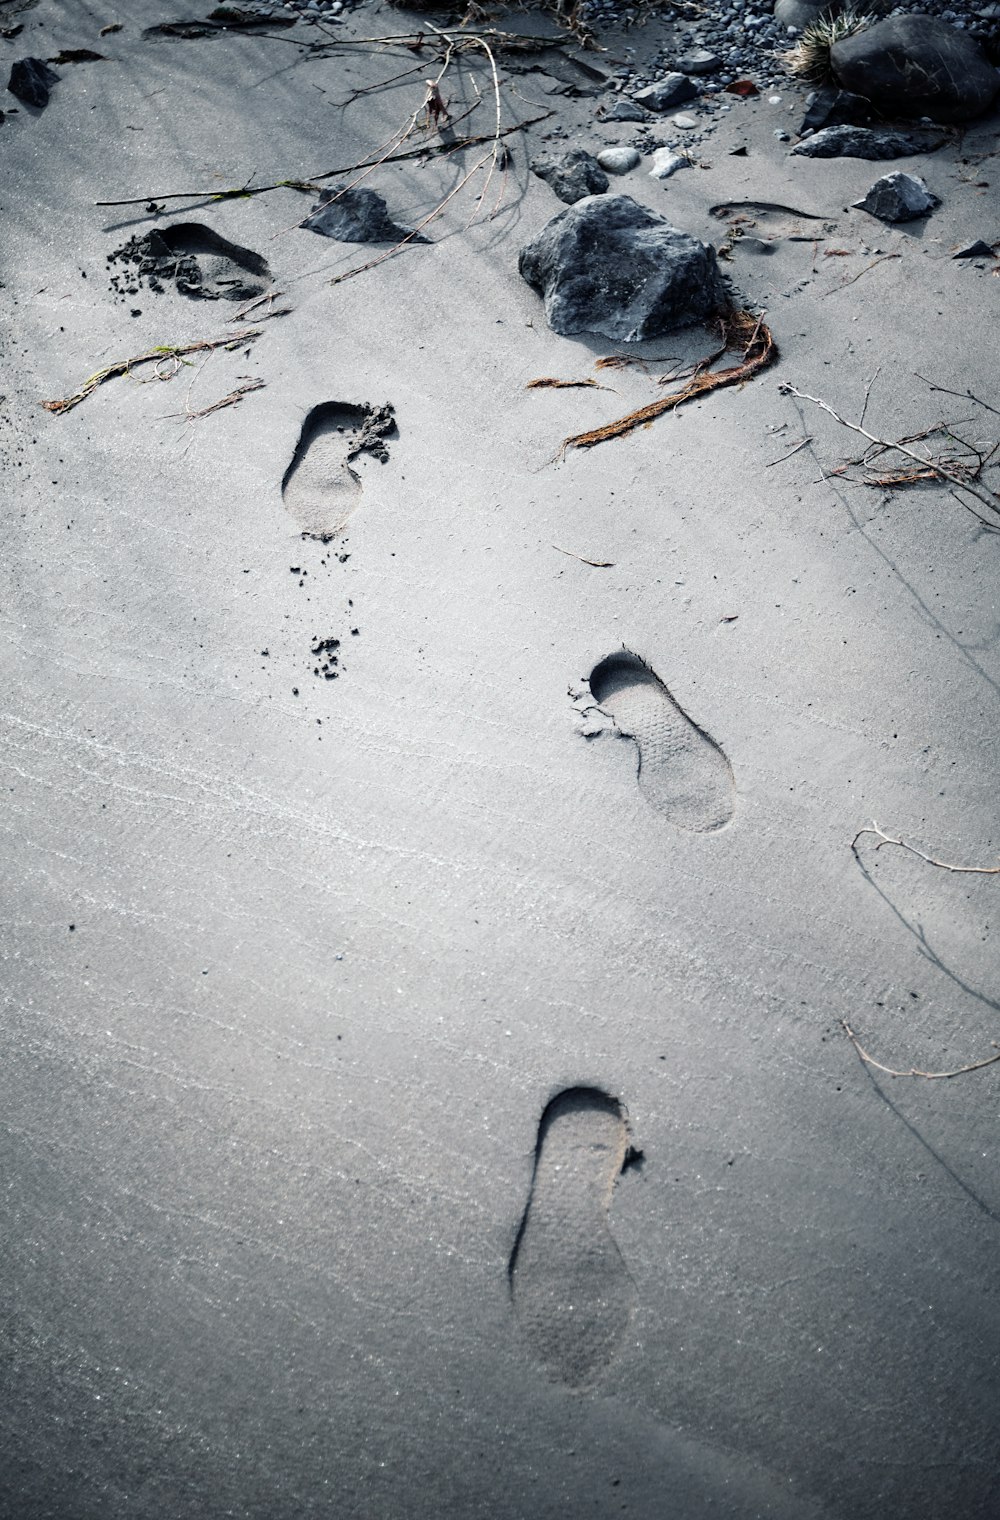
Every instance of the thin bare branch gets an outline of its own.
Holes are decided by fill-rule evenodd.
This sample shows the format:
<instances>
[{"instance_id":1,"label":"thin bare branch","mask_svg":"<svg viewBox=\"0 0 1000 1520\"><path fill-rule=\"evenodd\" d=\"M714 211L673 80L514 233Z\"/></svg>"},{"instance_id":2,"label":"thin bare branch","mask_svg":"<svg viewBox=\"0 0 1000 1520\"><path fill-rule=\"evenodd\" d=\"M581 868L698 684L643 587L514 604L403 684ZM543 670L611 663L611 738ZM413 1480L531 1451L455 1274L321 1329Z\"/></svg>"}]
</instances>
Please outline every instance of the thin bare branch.
<instances>
[{"instance_id":1,"label":"thin bare branch","mask_svg":"<svg viewBox=\"0 0 1000 1520\"><path fill-rule=\"evenodd\" d=\"M919 1078L930 1080L950 1079L971 1072L976 1071L1000 1062L1000 1049L996 1042L992 1042L994 1048L998 1050L998 1054L953 1069L942 1071L927 1071L915 1068L905 1070L891 1068L876 1060L861 1044L851 1027L846 1020L840 1019L841 1024L860 1058L870 1066L892 1077Z\"/></svg>"},{"instance_id":2,"label":"thin bare branch","mask_svg":"<svg viewBox=\"0 0 1000 1520\"><path fill-rule=\"evenodd\" d=\"M895 442L878 437L862 426L850 422L838 413L828 402L801 391L796 387L786 382L778 386L781 392L810 402L829 414L841 425L884 449L902 453L921 468L931 467L937 476L968 492L1000 517L1000 496L975 479L963 479L960 474L940 461L928 460L912 450L901 440Z\"/></svg>"},{"instance_id":3,"label":"thin bare branch","mask_svg":"<svg viewBox=\"0 0 1000 1520\"><path fill-rule=\"evenodd\" d=\"M1000 875L1000 865L990 867L957 865L943 861L929 855L900 838L889 836L873 821L872 825L864 827L858 831L851 843L851 849L857 855L857 844L859 839L866 835L875 835L880 842L875 846L876 852L887 845L899 847L931 865L949 872L961 874Z\"/></svg>"},{"instance_id":4,"label":"thin bare branch","mask_svg":"<svg viewBox=\"0 0 1000 1520\"><path fill-rule=\"evenodd\" d=\"M132 369L152 363L157 366L156 378L165 379L172 378L184 357L189 354L205 352L220 348L235 349L255 340L260 334L260 329L249 329L209 340L200 340L184 345L160 345L139 355L113 363L89 376L75 393L66 398L39 402L49 412L59 415L74 408L96 389L110 379L131 373ZM159 369L165 361L173 361L174 367L170 373L160 373Z\"/></svg>"}]
</instances>

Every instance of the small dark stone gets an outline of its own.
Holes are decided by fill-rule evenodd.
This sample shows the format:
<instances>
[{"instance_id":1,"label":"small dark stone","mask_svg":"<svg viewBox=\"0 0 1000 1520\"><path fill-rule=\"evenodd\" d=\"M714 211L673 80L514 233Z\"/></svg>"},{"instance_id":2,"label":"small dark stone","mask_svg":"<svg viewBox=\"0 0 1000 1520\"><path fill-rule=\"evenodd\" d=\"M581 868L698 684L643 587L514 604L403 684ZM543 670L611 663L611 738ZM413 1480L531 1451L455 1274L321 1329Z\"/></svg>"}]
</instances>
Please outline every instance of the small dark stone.
<instances>
[{"instance_id":1,"label":"small dark stone","mask_svg":"<svg viewBox=\"0 0 1000 1520\"><path fill-rule=\"evenodd\" d=\"M850 157L872 161L887 160L931 151L940 145L942 137L898 132L890 129L839 125L827 127L800 142L791 150L791 154L812 158Z\"/></svg>"},{"instance_id":2,"label":"small dark stone","mask_svg":"<svg viewBox=\"0 0 1000 1520\"><path fill-rule=\"evenodd\" d=\"M372 189L355 187L339 191L325 190L302 226L323 236L340 241L356 243L398 243L404 240L414 243L425 243L429 240L421 234L396 224L389 216L384 198Z\"/></svg>"},{"instance_id":3,"label":"small dark stone","mask_svg":"<svg viewBox=\"0 0 1000 1520\"><path fill-rule=\"evenodd\" d=\"M938 200L919 177L896 171L881 178L872 185L864 199L855 203L856 208L861 209L887 223L897 223L915 219L926 214L938 204Z\"/></svg>"},{"instance_id":4,"label":"small dark stone","mask_svg":"<svg viewBox=\"0 0 1000 1520\"><path fill-rule=\"evenodd\" d=\"M634 101L622 96L614 96L599 102L596 112L598 119L606 121L644 122L650 120L650 113Z\"/></svg>"},{"instance_id":5,"label":"small dark stone","mask_svg":"<svg viewBox=\"0 0 1000 1520\"><path fill-rule=\"evenodd\" d=\"M42 109L48 104L51 88L60 78L43 60L33 57L17 60L12 66L7 89L25 104Z\"/></svg>"},{"instance_id":6,"label":"small dark stone","mask_svg":"<svg viewBox=\"0 0 1000 1520\"><path fill-rule=\"evenodd\" d=\"M638 104L657 112L663 112L675 106L683 104L697 97L699 92L696 86L688 76L679 72L673 72L656 82L635 93L632 98Z\"/></svg>"},{"instance_id":7,"label":"small dark stone","mask_svg":"<svg viewBox=\"0 0 1000 1520\"><path fill-rule=\"evenodd\" d=\"M557 156L541 156L532 160L530 166L533 173L545 181L559 198L568 204L573 204L588 196L603 193L610 187L608 177L590 153L578 148Z\"/></svg>"},{"instance_id":8,"label":"small dark stone","mask_svg":"<svg viewBox=\"0 0 1000 1520\"><path fill-rule=\"evenodd\" d=\"M993 247L981 239L977 240L952 255L953 259L967 259L984 257L991 258L997 257Z\"/></svg>"},{"instance_id":9,"label":"small dark stone","mask_svg":"<svg viewBox=\"0 0 1000 1520\"><path fill-rule=\"evenodd\" d=\"M800 126L800 134L809 131L818 131L826 127L844 125L865 125L871 118L871 104L863 97L844 90L833 88L824 88L817 92L815 100L808 108Z\"/></svg>"}]
</instances>

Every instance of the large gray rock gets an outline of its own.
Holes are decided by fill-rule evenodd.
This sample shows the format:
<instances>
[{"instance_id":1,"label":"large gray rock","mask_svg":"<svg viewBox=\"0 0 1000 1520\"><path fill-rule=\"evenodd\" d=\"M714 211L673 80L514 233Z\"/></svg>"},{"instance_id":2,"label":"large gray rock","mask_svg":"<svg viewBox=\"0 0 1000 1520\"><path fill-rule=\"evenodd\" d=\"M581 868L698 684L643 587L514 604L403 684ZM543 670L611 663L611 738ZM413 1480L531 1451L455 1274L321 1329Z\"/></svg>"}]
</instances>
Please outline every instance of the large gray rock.
<instances>
[{"instance_id":1,"label":"large gray rock","mask_svg":"<svg viewBox=\"0 0 1000 1520\"><path fill-rule=\"evenodd\" d=\"M636 92L631 98L640 105L657 112L663 112L695 98L699 93L697 87L687 75L679 72L674 72L667 75L662 79Z\"/></svg>"},{"instance_id":2,"label":"large gray rock","mask_svg":"<svg viewBox=\"0 0 1000 1520\"><path fill-rule=\"evenodd\" d=\"M881 178L872 185L863 200L853 204L888 224L912 220L926 214L938 204L938 200L928 189L923 180L918 177L897 171Z\"/></svg>"},{"instance_id":3,"label":"large gray rock","mask_svg":"<svg viewBox=\"0 0 1000 1520\"><path fill-rule=\"evenodd\" d=\"M588 331L619 341L638 342L703 319L729 305L713 250L625 195L589 197L554 217L520 254L519 269L524 279L544 297L546 320L555 332L565 335Z\"/></svg>"},{"instance_id":4,"label":"large gray rock","mask_svg":"<svg viewBox=\"0 0 1000 1520\"><path fill-rule=\"evenodd\" d=\"M929 116L941 122L970 120L988 110L1000 89L1000 76L972 37L935 18L920 14L892 15L861 32L833 45L830 55L832 68L841 86L872 101L884 115Z\"/></svg>"},{"instance_id":5,"label":"large gray rock","mask_svg":"<svg viewBox=\"0 0 1000 1520\"><path fill-rule=\"evenodd\" d=\"M941 145L942 136L911 134L883 128L870 129L856 126L839 125L827 127L800 142L791 150L791 154L813 158L850 157L873 161L894 159L930 151Z\"/></svg>"},{"instance_id":6,"label":"large gray rock","mask_svg":"<svg viewBox=\"0 0 1000 1520\"><path fill-rule=\"evenodd\" d=\"M774 7L774 16L779 25L786 28L792 26L801 31L822 16L830 16L838 14L844 7L840 0L776 0Z\"/></svg>"},{"instance_id":7,"label":"large gray rock","mask_svg":"<svg viewBox=\"0 0 1000 1520\"><path fill-rule=\"evenodd\" d=\"M532 172L545 181L559 198L568 204L572 204L588 196L601 194L609 188L609 180L593 156L584 149L570 149L563 154L540 156L532 160L530 165Z\"/></svg>"}]
</instances>

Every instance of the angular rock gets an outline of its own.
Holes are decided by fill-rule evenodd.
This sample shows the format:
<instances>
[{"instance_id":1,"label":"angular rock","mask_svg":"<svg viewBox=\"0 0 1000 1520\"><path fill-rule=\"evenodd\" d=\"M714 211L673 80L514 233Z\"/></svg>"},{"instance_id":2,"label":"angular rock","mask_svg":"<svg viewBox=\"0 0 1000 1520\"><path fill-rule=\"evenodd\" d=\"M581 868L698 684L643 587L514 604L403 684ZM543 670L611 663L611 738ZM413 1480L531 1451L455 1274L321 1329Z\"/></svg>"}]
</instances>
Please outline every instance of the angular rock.
<instances>
[{"instance_id":1,"label":"angular rock","mask_svg":"<svg viewBox=\"0 0 1000 1520\"><path fill-rule=\"evenodd\" d=\"M568 204L572 204L588 196L601 194L609 188L609 182L606 175L591 154L582 149L572 149L560 155L546 155L533 159L530 165L532 172L545 181L559 198Z\"/></svg>"},{"instance_id":2,"label":"angular rock","mask_svg":"<svg viewBox=\"0 0 1000 1520\"><path fill-rule=\"evenodd\" d=\"M893 159L931 151L940 145L942 138L938 136L904 133L882 128L871 129L846 125L839 125L825 128L799 143L791 150L791 154L813 158L851 157L872 161Z\"/></svg>"},{"instance_id":3,"label":"angular rock","mask_svg":"<svg viewBox=\"0 0 1000 1520\"><path fill-rule=\"evenodd\" d=\"M601 101L597 107L596 114L599 119L606 121L625 121L642 122L650 119L650 113L641 106L626 97L618 96L612 96Z\"/></svg>"},{"instance_id":4,"label":"angular rock","mask_svg":"<svg viewBox=\"0 0 1000 1520\"><path fill-rule=\"evenodd\" d=\"M12 66L7 89L26 105L42 109L48 104L51 87L59 80L59 75L43 60L33 57L28 57L16 61Z\"/></svg>"},{"instance_id":5,"label":"angular rock","mask_svg":"<svg viewBox=\"0 0 1000 1520\"><path fill-rule=\"evenodd\" d=\"M690 324L726 308L728 303L713 250L627 196L589 197L554 217L533 242L522 249L519 260L520 275L543 296L548 324L560 335L594 331L616 341L641 341Z\"/></svg>"},{"instance_id":6,"label":"angular rock","mask_svg":"<svg viewBox=\"0 0 1000 1520\"><path fill-rule=\"evenodd\" d=\"M801 31L821 17L836 15L844 8L840 0L776 0L774 7L774 16L779 25L786 28L792 26Z\"/></svg>"},{"instance_id":7,"label":"angular rock","mask_svg":"<svg viewBox=\"0 0 1000 1520\"><path fill-rule=\"evenodd\" d=\"M1000 77L973 37L933 17L916 14L890 16L863 31L834 44L829 55L834 73L841 86L872 101L882 114L915 117L928 116L937 121L953 122L971 119L987 111L1000 89Z\"/></svg>"},{"instance_id":8,"label":"angular rock","mask_svg":"<svg viewBox=\"0 0 1000 1520\"><path fill-rule=\"evenodd\" d=\"M655 151L652 157L652 166L649 171L650 176L657 179L664 180L670 177L679 170L690 166L690 159L668 147L664 147Z\"/></svg>"},{"instance_id":9,"label":"angular rock","mask_svg":"<svg viewBox=\"0 0 1000 1520\"><path fill-rule=\"evenodd\" d=\"M914 219L926 214L938 204L938 198L931 193L921 178L898 171L881 178L872 185L863 200L854 203L855 207L863 210L887 223L897 223Z\"/></svg>"},{"instance_id":10,"label":"angular rock","mask_svg":"<svg viewBox=\"0 0 1000 1520\"><path fill-rule=\"evenodd\" d=\"M696 76L711 73L722 67L722 61L717 54L705 49L696 49L676 60L676 69L682 73Z\"/></svg>"},{"instance_id":11,"label":"angular rock","mask_svg":"<svg viewBox=\"0 0 1000 1520\"><path fill-rule=\"evenodd\" d=\"M636 92L632 97L635 102L656 112L662 112L695 98L699 93L696 86L688 76L679 72L671 72L663 79Z\"/></svg>"},{"instance_id":12,"label":"angular rock","mask_svg":"<svg viewBox=\"0 0 1000 1520\"><path fill-rule=\"evenodd\" d=\"M398 243L405 239L411 242L428 242L425 237L393 222L389 216L384 198L370 189L355 187L338 192L332 189L322 192L319 200L302 226L328 238L353 243Z\"/></svg>"},{"instance_id":13,"label":"angular rock","mask_svg":"<svg viewBox=\"0 0 1000 1520\"><path fill-rule=\"evenodd\" d=\"M600 167L609 173L618 174L628 173L640 163L641 157L637 150L628 146L618 146L602 149L596 156L596 160Z\"/></svg>"},{"instance_id":14,"label":"angular rock","mask_svg":"<svg viewBox=\"0 0 1000 1520\"><path fill-rule=\"evenodd\" d=\"M826 127L841 125L864 125L870 120L871 110L870 102L863 97L850 92L833 88L824 88L817 91L815 98L805 113L799 130L800 134L809 131L818 131Z\"/></svg>"},{"instance_id":15,"label":"angular rock","mask_svg":"<svg viewBox=\"0 0 1000 1520\"><path fill-rule=\"evenodd\" d=\"M952 259L967 259L984 257L991 258L996 258L997 254L992 246L981 239L977 239L972 243L961 249L952 255Z\"/></svg>"}]
</instances>

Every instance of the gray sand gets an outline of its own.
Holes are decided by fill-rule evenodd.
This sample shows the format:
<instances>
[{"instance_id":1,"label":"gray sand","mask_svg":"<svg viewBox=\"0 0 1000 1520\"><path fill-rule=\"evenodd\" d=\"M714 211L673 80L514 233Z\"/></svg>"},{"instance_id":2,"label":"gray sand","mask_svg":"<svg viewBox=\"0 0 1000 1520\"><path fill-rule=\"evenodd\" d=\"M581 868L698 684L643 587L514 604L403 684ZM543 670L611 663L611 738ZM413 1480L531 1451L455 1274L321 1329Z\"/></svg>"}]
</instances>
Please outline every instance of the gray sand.
<instances>
[{"instance_id":1,"label":"gray sand","mask_svg":"<svg viewBox=\"0 0 1000 1520\"><path fill-rule=\"evenodd\" d=\"M999 540L937 485L886 494L828 474L861 447L827 415L778 391L785 381L857 418L874 372L867 424L897 436L973 416L965 436L996 439L998 419L913 377L1000 402L993 265L949 254L996 231L992 117L937 154L892 164L922 175L942 203L929 220L888 229L851 207L881 170L858 160L789 160L766 99L735 103L686 171L661 184L640 169L613 184L718 246L726 231L709 207L752 198L821 214L816 239L734 251L726 271L774 330L780 362L744 387L717 391L628 438L554 460L562 438L650 401L661 373L704 356L715 340L698 327L646 347L654 366L598 373L610 389L526 390L533 377L585 378L613 344L555 337L516 268L518 250L562 205L526 168L554 125L593 150L634 136L629 123L594 125L594 97L547 94L539 74L505 82L505 120L559 113L514 137L499 214L470 224L482 172L426 230L432 239L337 285L329 281L386 250L331 243L297 227L316 198L291 190L221 203L173 201L171 218L93 202L293 178L360 161L419 109L424 72L341 107L351 91L414 65L406 50L315 54L267 36L145 42L140 26L200 12L157 1L40 0L6 57L95 46L109 61L64 68L46 111L5 123L3 517L4 1058L0 1069L3 1520L259 1520L594 1516L974 1520L999 1507L997 1066L944 1082L888 1077L861 1062L840 1021L887 1067L941 1071L988 1057L997 1038L996 877L949 874L855 832L871 821L949 862L998 864ZM532 1189L540 1116L563 1088L607 1093L641 1153L597 1210L565 1208L613 1301L587 1376L565 1378L511 1298L511 1262ZM254 344L114 380L60 417L39 408L112 360L225 332L234 306L165 289L113 297L106 255L169 219L200 222L265 258L292 314L264 321ZM587 716L587 677L622 647L642 657L731 772L732 820L717 829L680 827L643 792L635 743ZM281 488L311 408L390 404L399 428L387 456L327 461L350 518L333 540L306 539ZM476 162L472 150L382 168L367 181L412 228ZM344 36L419 30L424 19L373 4L341 25ZM469 55L446 93L459 110L489 70ZM250 376L266 387L193 422ZM456 131L489 130L489 102Z\"/></svg>"}]
</instances>

